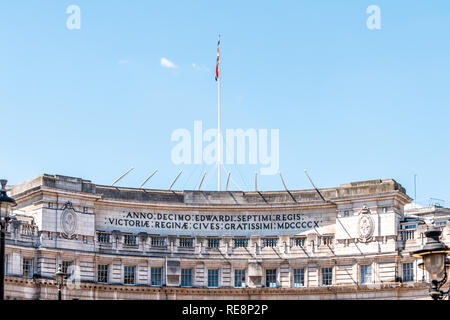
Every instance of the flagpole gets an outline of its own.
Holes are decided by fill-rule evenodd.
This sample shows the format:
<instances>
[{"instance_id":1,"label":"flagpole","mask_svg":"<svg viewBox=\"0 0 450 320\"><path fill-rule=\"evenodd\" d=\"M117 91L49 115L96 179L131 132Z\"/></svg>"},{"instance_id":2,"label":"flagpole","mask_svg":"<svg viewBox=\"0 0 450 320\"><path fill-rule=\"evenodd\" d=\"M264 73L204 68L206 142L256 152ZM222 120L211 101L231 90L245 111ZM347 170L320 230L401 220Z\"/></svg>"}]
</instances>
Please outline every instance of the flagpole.
<instances>
[{"instance_id":1,"label":"flagpole","mask_svg":"<svg viewBox=\"0 0 450 320\"><path fill-rule=\"evenodd\" d=\"M219 68L218 87L218 154L217 162L218 186L218 191L221 191L221 155L222 151L221 140L221 108L220 99L221 97L220 92L221 88L220 84L221 82L220 65L220 61L218 67ZM219 35L219 44L220 42L220 33Z\"/></svg>"}]
</instances>

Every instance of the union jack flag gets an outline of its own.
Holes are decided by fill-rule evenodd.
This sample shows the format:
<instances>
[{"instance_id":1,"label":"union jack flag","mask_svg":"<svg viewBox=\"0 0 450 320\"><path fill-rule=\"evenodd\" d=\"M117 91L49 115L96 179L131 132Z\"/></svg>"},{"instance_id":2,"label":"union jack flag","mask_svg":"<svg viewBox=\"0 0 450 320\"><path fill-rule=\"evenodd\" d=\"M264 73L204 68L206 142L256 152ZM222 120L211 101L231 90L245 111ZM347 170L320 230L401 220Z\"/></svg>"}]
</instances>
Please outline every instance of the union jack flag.
<instances>
[{"instance_id":1,"label":"union jack flag","mask_svg":"<svg viewBox=\"0 0 450 320\"><path fill-rule=\"evenodd\" d=\"M220 54L220 34L219 36L217 48L217 54L216 71L215 80L217 81L219 77L219 70L220 60L219 62Z\"/></svg>"}]
</instances>

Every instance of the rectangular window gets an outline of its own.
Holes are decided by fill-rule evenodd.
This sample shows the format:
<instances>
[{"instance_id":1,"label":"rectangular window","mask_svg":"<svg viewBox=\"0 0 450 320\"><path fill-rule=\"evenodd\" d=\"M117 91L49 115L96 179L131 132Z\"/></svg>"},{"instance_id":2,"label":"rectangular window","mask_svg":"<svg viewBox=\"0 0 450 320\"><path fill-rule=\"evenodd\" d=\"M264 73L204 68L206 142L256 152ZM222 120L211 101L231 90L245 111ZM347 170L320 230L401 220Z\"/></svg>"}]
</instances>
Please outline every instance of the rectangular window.
<instances>
[{"instance_id":1,"label":"rectangular window","mask_svg":"<svg viewBox=\"0 0 450 320\"><path fill-rule=\"evenodd\" d=\"M208 248L219 248L220 240L216 238L209 238L208 241Z\"/></svg>"},{"instance_id":2,"label":"rectangular window","mask_svg":"<svg viewBox=\"0 0 450 320\"><path fill-rule=\"evenodd\" d=\"M243 288L246 286L246 282L245 269L243 270L235 270L234 285L237 288Z\"/></svg>"},{"instance_id":3,"label":"rectangular window","mask_svg":"<svg viewBox=\"0 0 450 320\"><path fill-rule=\"evenodd\" d=\"M332 285L332 267L327 267L329 268L322 268L321 270L322 280L322 284L323 286L327 286Z\"/></svg>"},{"instance_id":4,"label":"rectangular window","mask_svg":"<svg viewBox=\"0 0 450 320\"><path fill-rule=\"evenodd\" d=\"M162 268L156 268L152 267L151 270L151 285L154 286L161 286L162 284Z\"/></svg>"},{"instance_id":5,"label":"rectangular window","mask_svg":"<svg viewBox=\"0 0 450 320\"><path fill-rule=\"evenodd\" d=\"M303 247L305 246L305 242L306 238L304 237L298 237L300 238L295 238L295 246L299 247Z\"/></svg>"},{"instance_id":6,"label":"rectangular window","mask_svg":"<svg viewBox=\"0 0 450 320\"><path fill-rule=\"evenodd\" d=\"M303 287L304 285L304 278L305 272L304 268L300 268L302 269L294 269L294 275L293 273L294 279L294 287Z\"/></svg>"},{"instance_id":7,"label":"rectangular window","mask_svg":"<svg viewBox=\"0 0 450 320\"><path fill-rule=\"evenodd\" d=\"M136 240L136 236L134 235L124 235L124 244L130 246L135 246L137 245Z\"/></svg>"},{"instance_id":8,"label":"rectangular window","mask_svg":"<svg viewBox=\"0 0 450 320\"><path fill-rule=\"evenodd\" d=\"M414 263L404 263L403 266L403 282L407 282L414 281L413 264Z\"/></svg>"},{"instance_id":9,"label":"rectangular window","mask_svg":"<svg viewBox=\"0 0 450 320\"><path fill-rule=\"evenodd\" d=\"M360 269L361 281L362 284L372 283L372 269L371 265L360 265Z\"/></svg>"},{"instance_id":10,"label":"rectangular window","mask_svg":"<svg viewBox=\"0 0 450 320\"><path fill-rule=\"evenodd\" d=\"M193 247L193 238L180 238L179 241L179 246L182 247Z\"/></svg>"},{"instance_id":11,"label":"rectangular window","mask_svg":"<svg viewBox=\"0 0 450 320\"><path fill-rule=\"evenodd\" d=\"M124 284L130 284L128 285L135 284L135 271L136 267L134 266L125 266L124 269Z\"/></svg>"},{"instance_id":12,"label":"rectangular window","mask_svg":"<svg viewBox=\"0 0 450 320\"><path fill-rule=\"evenodd\" d=\"M32 278L33 276L33 259L27 258L23 258L23 277L28 278Z\"/></svg>"},{"instance_id":13,"label":"rectangular window","mask_svg":"<svg viewBox=\"0 0 450 320\"><path fill-rule=\"evenodd\" d=\"M401 238L404 242L405 241L416 238L415 237L415 230L402 230L401 232L400 230Z\"/></svg>"},{"instance_id":14,"label":"rectangular window","mask_svg":"<svg viewBox=\"0 0 450 320\"><path fill-rule=\"evenodd\" d=\"M263 241L263 247L276 247L278 238L264 238Z\"/></svg>"},{"instance_id":15,"label":"rectangular window","mask_svg":"<svg viewBox=\"0 0 450 320\"><path fill-rule=\"evenodd\" d=\"M208 287L212 287L216 288L219 287L219 270L217 269L211 269L213 270L208 270Z\"/></svg>"},{"instance_id":16,"label":"rectangular window","mask_svg":"<svg viewBox=\"0 0 450 320\"><path fill-rule=\"evenodd\" d=\"M277 287L276 274L276 269L267 269L266 272L266 286L270 288L275 288Z\"/></svg>"},{"instance_id":17,"label":"rectangular window","mask_svg":"<svg viewBox=\"0 0 450 320\"><path fill-rule=\"evenodd\" d=\"M63 261L62 264L62 272L66 274L66 277L70 277L73 273L73 270L74 272L72 265L73 267L73 261Z\"/></svg>"},{"instance_id":18,"label":"rectangular window","mask_svg":"<svg viewBox=\"0 0 450 320\"><path fill-rule=\"evenodd\" d=\"M166 245L166 239L163 237L152 237L151 240L151 246L154 247L165 247Z\"/></svg>"},{"instance_id":19,"label":"rectangular window","mask_svg":"<svg viewBox=\"0 0 450 320\"><path fill-rule=\"evenodd\" d=\"M108 281L108 265L98 265L97 272L97 281L100 283L107 283Z\"/></svg>"},{"instance_id":20,"label":"rectangular window","mask_svg":"<svg viewBox=\"0 0 450 320\"><path fill-rule=\"evenodd\" d=\"M242 238L238 238L240 239L236 239L232 240L234 241L234 248L244 248L248 246L248 239Z\"/></svg>"},{"instance_id":21,"label":"rectangular window","mask_svg":"<svg viewBox=\"0 0 450 320\"><path fill-rule=\"evenodd\" d=\"M103 243L110 243L110 234L102 232L99 232L98 235L98 242Z\"/></svg>"},{"instance_id":22,"label":"rectangular window","mask_svg":"<svg viewBox=\"0 0 450 320\"><path fill-rule=\"evenodd\" d=\"M333 236L323 236L322 239L322 244L326 246L332 246L333 244Z\"/></svg>"},{"instance_id":23,"label":"rectangular window","mask_svg":"<svg viewBox=\"0 0 450 320\"><path fill-rule=\"evenodd\" d=\"M181 272L181 286L184 287L191 287L192 285L192 269L182 269Z\"/></svg>"}]
</instances>

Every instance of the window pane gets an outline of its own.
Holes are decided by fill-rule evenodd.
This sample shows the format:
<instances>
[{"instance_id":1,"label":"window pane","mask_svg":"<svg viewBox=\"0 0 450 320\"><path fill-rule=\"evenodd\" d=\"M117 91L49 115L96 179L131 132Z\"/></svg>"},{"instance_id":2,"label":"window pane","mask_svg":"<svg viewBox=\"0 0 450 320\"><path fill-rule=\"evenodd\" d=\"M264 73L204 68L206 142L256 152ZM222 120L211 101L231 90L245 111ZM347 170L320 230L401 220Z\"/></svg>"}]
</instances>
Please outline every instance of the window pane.
<instances>
[{"instance_id":1,"label":"window pane","mask_svg":"<svg viewBox=\"0 0 450 320\"><path fill-rule=\"evenodd\" d=\"M235 270L235 287L240 288L244 287L246 286L245 271L246 270Z\"/></svg>"},{"instance_id":2,"label":"window pane","mask_svg":"<svg viewBox=\"0 0 450 320\"><path fill-rule=\"evenodd\" d=\"M372 270L371 265L361 265L360 267L361 279L361 283L363 284L368 283L372 283Z\"/></svg>"},{"instance_id":3,"label":"window pane","mask_svg":"<svg viewBox=\"0 0 450 320\"><path fill-rule=\"evenodd\" d=\"M125 266L124 269L124 284L135 284L135 266Z\"/></svg>"},{"instance_id":4,"label":"window pane","mask_svg":"<svg viewBox=\"0 0 450 320\"><path fill-rule=\"evenodd\" d=\"M107 283L108 281L108 265L98 265L98 282L103 283Z\"/></svg>"},{"instance_id":5,"label":"window pane","mask_svg":"<svg viewBox=\"0 0 450 320\"><path fill-rule=\"evenodd\" d=\"M272 288L273 288L277 287L276 274L276 269L270 269L266 270L266 286Z\"/></svg>"},{"instance_id":6,"label":"window pane","mask_svg":"<svg viewBox=\"0 0 450 320\"><path fill-rule=\"evenodd\" d=\"M322 268L322 284L323 286L332 285L332 268L330 267L328 268Z\"/></svg>"},{"instance_id":7,"label":"window pane","mask_svg":"<svg viewBox=\"0 0 450 320\"><path fill-rule=\"evenodd\" d=\"M212 238L208 239L208 248L219 248L219 239L215 239Z\"/></svg>"},{"instance_id":8,"label":"window pane","mask_svg":"<svg viewBox=\"0 0 450 320\"><path fill-rule=\"evenodd\" d=\"M193 239L191 238L181 238L180 237L179 242L180 247L193 247Z\"/></svg>"},{"instance_id":9,"label":"window pane","mask_svg":"<svg viewBox=\"0 0 450 320\"><path fill-rule=\"evenodd\" d=\"M162 282L162 268L153 268L152 266L151 271L151 285L154 286L161 286Z\"/></svg>"},{"instance_id":10,"label":"window pane","mask_svg":"<svg viewBox=\"0 0 450 320\"><path fill-rule=\"evenodd\" d=\"M294 269L294 287L300 287L304 286L304 270L303 268L301 269Z\"/></svg>"},{"instance_id":11,"label":"window pane","mask_svg":"<svg viewBox=\"0 0 450 320\"><path fill-rule=\"evenodd\" d=\"M208 270L208 287L219 287L219 270L217 269L213 269L215 270Z\"/></svg>"},{"instance_id":12,"label":"window pane","mask_svg":"<svg viewBox=\"0 0 450 320\"><path fill-rule=\"evenodd\" d=\"M182 269L181 272L181 286L187 287L191 287L192 285L192 269Z\"/></svg>"},{"instance_id":13,"label":"window pane","mask_svg":"<svg viewBox=\"0 0 450 320\"><path fill-rule=\"evenodd\" d=\"M236 248L247 247L248 245L248 239L234 239L234 248Z\"/></svg>"},{"instance_id":14,"label":"window pane","mask_svg":"<svg viewBox=\"0 0 450 320\"><path fill-rule=\"evenodd\" d=\"M403 281L406 282L412 281L414 280L413 267L413 263L404 263L403 266Z\"/></svg>"},{"instance_id":15,"label":"window pane","mask_svg":"<svg viewBox=\"0 0 450 320\"><path fill-rule=\"evenodd\" d=\"M23 277L30 278L34 277L33 276L33 260L28 258L24 258L23 261Z\"/></svg>"}]
</instances>

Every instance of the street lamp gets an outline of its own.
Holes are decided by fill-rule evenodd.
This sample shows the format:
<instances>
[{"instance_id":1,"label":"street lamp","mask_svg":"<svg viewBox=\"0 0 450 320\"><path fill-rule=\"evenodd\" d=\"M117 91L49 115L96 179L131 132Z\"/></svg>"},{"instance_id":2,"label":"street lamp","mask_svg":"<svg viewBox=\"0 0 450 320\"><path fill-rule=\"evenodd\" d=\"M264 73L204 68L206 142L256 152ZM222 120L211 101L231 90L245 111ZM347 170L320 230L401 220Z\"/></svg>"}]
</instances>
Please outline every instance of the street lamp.
<instances>
[{"instance_id":1,"label":"street lamp","mask_svg":"<svg viewBox=\"0 0 450 320\"><path fill-rule=\"evenodd\" d=\"M64 283L64 279L66 275L62 270L62 266L60 263L57 271L55 274L56 281L57 285L58 293L58 300L62 300L61 290Z\"/></svg>"},{"instance_id":2,"label":"street lamp","mask_svg":"<svg viewBox=\"0 0 450 320\"><path fill-rule=\"evenodd\" d=\"M439 290L447 280L447 272L450 265L450 260L448 260L447 255L450 251L450 249L443 243L439 239L442 231L434 226L429 226L427 230L424 233L427 239L426 243L423 248L410 253L414 258L420 258L424 261L418 265L419 267L426 270L430 274L431 282L429 292L431 297L435 300L439 300L449 293L450 289L446 292Z\"/></svg>"},{"instance_id":3,"label":"street lamp","mask_svg":"<svg viewBox=\"0 0 450 320\"><path fill-rule=\"evenodd\" d=\"M4 288L5 266L5 240L6 226L10 219L9 217L11 208L17 205L14 199L7 196L6 191L6 186L7 180L1 179L0 181L1 185L0 196L0 300L4 300Z\"/></svg>"}]
</instances>

